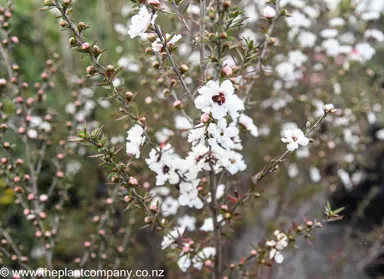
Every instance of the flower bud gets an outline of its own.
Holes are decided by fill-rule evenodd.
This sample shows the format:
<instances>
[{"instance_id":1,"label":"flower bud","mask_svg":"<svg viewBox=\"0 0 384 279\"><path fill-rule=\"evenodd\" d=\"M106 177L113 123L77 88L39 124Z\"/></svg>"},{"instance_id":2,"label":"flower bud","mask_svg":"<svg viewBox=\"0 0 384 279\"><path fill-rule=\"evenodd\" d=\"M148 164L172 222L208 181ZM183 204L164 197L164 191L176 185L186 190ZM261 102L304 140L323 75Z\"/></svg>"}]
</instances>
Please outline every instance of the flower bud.
<instances>
[{"instance_id":1,"label":"flower bud","mask_svg":"<svg viewBox=\"0 0 384 279\"><path fill-rule=\"evenodd\" d=\"M125 97L128 103L133 99L134 94L131 92L126 92L125 95Z\"/></svg>"},{"instance_id":2,"label":"flower bud","mask_svg":"<svg viewBox=\"0 0 384 279\"><path fill-rule=\"evenodd\" d=\"M264 8L263 12L263 16L268 19L274 19L272 18L276 17L276 10L270 6L268 6Z\"/></svg>"},{"instance_id":3,"label":"flower bud","mask_svg":"<svg viewBox=\"0 0 384 279\"><path fill-rule=\"evenodd\" d=\"M148 3L148 4L156 7L160 6L160 1L158 0L149 0Z\"/></svg>"},{"instance_id":4,"label":"flower bud","mask_svg":"<svg viewBox=\"0 0 384 279\"><path fill-rule=\"evenodd\" d=\"M173 104L173 106L177 109L182 109L184 107L181 101L180 100L176 100Z\"/></svg>"},{"instance_id":5,"label":"flower bud","mask_svg":"<svg viewBox=\"0 0 384 279\"><path fill-rule=\"evenodd\" d=\"M64 28L68 26L68 24L65 20L61 20L59 24L60 24L60 26Z\"/></svg>"},{"instance_id":6,"label":"flower bud","mask_svg":"<svg viewBox=\"0 0 384 279\"><path fill-rule=\"evenodd\" d=\"M96 72L96 70L94 66L89 66L86 68L86 72L90 75L93 76Z\"/></svg>"},{"instance_id":7,"label":"flower bud","mask_svg":"<svg viewBox=\"0 0 384 279\"><path fill-rule=\"evenodd\" d=\"M209 121L210 117L208 113L205 113L201 115L200 120L202 123L207 123Z\"/></svg>"},{"instance_id":8,"label":"flower bud","mask_svg":"<svg viewBox=\"0 0 384 279\"><path fill-rule=\"evenodd\" d=\"M180 71L182 74L186 73L189 69L189 68L186 64L182 64L180 67Z\"/></svg>"},{"instance_id":9,"label":"flower bud","mask_svg":"<svg viewBox=\"0 0 384 279\"><path fill-rule=\"evenodd\" d=\"M75 37L71 37L69 40L69 44L72 48L73 47L77 45L77 41Z\"/></svg>"},{"instance_id":10,"label":"flower bud","mask_svg":"<svg viewBox=\"0 0 384 279\"><path fill-rule=\"evenodd\" d=\"M88 42L84 42L82 45L82 49L84 50L88 50L90 48L90 44Z\"/></svg>"},{"instance_id":11,"label":"flower bud","mask_svg":"<svg viewBox=\"0 0 384 279\"><path fill-rule=\"evenodd\" d=\"M221 69L221 73L227 77L231 76L233 72L232 73L232 68L227 65L225 66Z\"/></svg>"},{"instance_id":12,"label":"flower bud","mask_svg":"<svg viewBox=\"0 0 384 279\"><path fill-rule=\"evenodd\" d=\"M158 69L160 65L158 61L153 61L152 66L153 68Z\"/></svg>"}]
</instances>

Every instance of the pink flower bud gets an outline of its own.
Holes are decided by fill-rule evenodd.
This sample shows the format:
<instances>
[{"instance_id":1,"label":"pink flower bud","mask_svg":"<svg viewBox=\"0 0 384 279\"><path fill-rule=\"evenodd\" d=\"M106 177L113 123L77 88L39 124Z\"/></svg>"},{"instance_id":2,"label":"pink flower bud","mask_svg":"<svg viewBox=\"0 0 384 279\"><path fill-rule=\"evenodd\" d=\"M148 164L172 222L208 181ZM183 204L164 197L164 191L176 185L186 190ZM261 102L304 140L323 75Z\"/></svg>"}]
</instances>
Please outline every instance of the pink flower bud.
<instances>
[{"instance_id":1,"label":"pink flower bud","mask_svg":"<svg viewBox=\"0 0 384 279\"><path fill-rule=\"evenodd\" d=\"M183 248L183 252L186 253L188 253L190 249L189 246L184 246Z\"/></svg>"},{"instance_id":2,"label":"pink flower bud","mask_svg":"<svg viewBox=\"0 0 384 279\"><path fill-rule=\"evenodd\" d=\"M48 74L46 72L42 72L44 73L41 73L41 78L43 79L47 79L48 78Z\"/></svg>"},{"instance_id":3,"label":"pink flower bud","mask_svg":"<svg viewBox=\"0 0 384 279\"><path fill-rule=\"evenodd\" d=\"M87 248L91 246L91 242L87 241L85 242L84 243L84 247L88 247Z\"/></svg>"},{"instance_id":4,"label":"pink flower bud","mask_svg":"<svg viewBox=\"0 0 384 279\"><path fill-rule=\"evenodd\" d=\"M24 181L26 182L30 181L30 175L26 174L24 176Z\"/></svg>"},{"instance_id":5,"label":"pink flower bud","mask_svg":"<svg viewBox=\"0 0 384 279\"><path fill-rule=\"evenodd\" d=\"M113 199L111 198L107 198L106 200L106 204L109 205L111 205L113 203Z\"/></svg>"},{"instance_id":6,"label":"pink flower bud","mask_svg":"<svg viewBox=\"0 0 384 279\"><path fill-rule=\"evenodd\" d=\"M160 1L156 0L150 0L148 1L149 5L158 6L160 5Z\"/></svg>"},{"instance_id":7,"label":"pink flower bud","mask_svg":"<svg viewBox=\"0 0 384 279\"><path fill-rule=\"evenodd\" d=\"M40 194L39 200L42 202L46 202L48 199L48 195L44 194L42 194L41 196Z\"/></svg>"},{"instance_id":8,"label":"pink flower bud","mask_svg":"<svg viewBox=\"0 0 384 279\"><path fill-rule=\"evenodd\" d=\"M18 37L14 36L12 36L11 39L11 41L15 44L19 43L19 41Z\"/></svg>"},{"instance_id":9,"label":"pink flower bud","mask_svg":"<svg viewBox=\"0 0 384 279\"><path fill-rule=\"evenodd\" d=\"M233 71L232 72L232 68L227 65L225 66L221 69L221 71L224 75L228 77L232 75Z\"/></svg>"},{"instance_id":10,"label":"pink flower bud","mask_svg":"<svg viewBox=\"0 0 384 279\"><path fill-rule=\"evenodd\" d=\"M23 103L24 99L23 98L19 96L20 97L16 97L16 102L19 103Z\"/></svg>"},{"instance_id":11,"label":"pink flower bud","mask_svg":"<svg viewBox=\"0 0 384 279\"><path fill-rule=\"evenodd\" d=\"M212 267L212 261L210 260L206 260L204 264L205 264L206 267Z\"/></svg>"},{"instance_id":12,"label":"pink flower bud","mask_svg":"<svg viewBox=\"0 0 384 279\"><path fill-rule=\"evenodd\" d=\"M130 178L129 176L129 183L132 185L138 185L138 180L135 178L131 176Z\"/></svg>"},{"instance_id":13,"label":"pink flower bud","mask_svg":"<svg viewBox=\"0 0 384 279\"><path fill-rule=\"evenodd\" d=\"M90 48L90 44L86 42L82 44L82 49L86 50Z\"/></svg>"},{"instance_id":14,"label":"pink flower bud","mask_svg":"<svg viewBox=\"0 0 384 279\"><path fill-rule=\"evenodd\" d=\"M174 107L177 107L181 105L183 103L179 100L176 100L173 104Z\"/></svg>"},{"instance_id":15,"label":"pink flower bud","mask_svg":"<svg viewBox=\"0 0 384 279\"><path fill-rule=\"evenodd\" d=\"M143 186L145 189L149 189L150 187L150 183L146 181L147 182L144 182Z\"/></svg>"},{"instance_id":16,"label":"pink flower bud","mask_svg":"<svg viewBox=\"0 0 384 279\"><path fill-rule=\"evenodd\" d=\"M27 196L28 200L32 201L30 200L34 200L34 195L32 194L28 194L28 198Z\"/></svg>"},{"instance_id":17,"label":"pink flower bud","mask_svg":"<svg viewBox=\"0 0 384 279\"><path fill-rule=\"evenodd\" d=\"M266 6L268 7L265 7L263 12L263 16L268 19L272 19L272 18L276 17L276 10L270 6Z\"/></svg>"},{"instance_id":18,"label":"pink flower bud","mask_svg":"<svg viewBox=\"0 0 384 279\"><path fill-rule=\"evenodd\" d=\"M200 121L203 123L207 123L209 121L210 117L208 113L205 113L201 115Z\"/></svg>"},{"instance_id":19,"label":"pink flower bud","mask_svg":"<svg viewBox=\"0 0 384 279\"><path fill-rule=\"evenodd\" d=\"M149 96L145 98L145 103L147 104L151 104L152 102L152 97Z\"/></svg>"},{"instance_id":20,"label":"pink flower bud","mask_svg":"<svg viewBox=\"0 0 384 279\"><path fill-rule=\"evenodd\" d=\"M3 78L1 78L0 81L0 86L5 86L7 84L7 80Z\"/></svg>"}]
</instances>

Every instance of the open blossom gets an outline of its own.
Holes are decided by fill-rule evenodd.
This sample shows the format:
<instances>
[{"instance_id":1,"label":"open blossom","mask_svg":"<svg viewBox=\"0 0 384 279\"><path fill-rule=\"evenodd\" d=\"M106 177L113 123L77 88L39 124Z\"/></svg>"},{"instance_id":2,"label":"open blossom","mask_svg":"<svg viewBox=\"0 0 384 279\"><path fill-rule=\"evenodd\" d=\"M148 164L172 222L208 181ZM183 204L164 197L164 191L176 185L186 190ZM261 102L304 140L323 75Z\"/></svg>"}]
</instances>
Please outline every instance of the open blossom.
<instances>
[{"instance_id":1,"label":"open blossom","mask_svg":"<svg viewBox=\"0 0 384 279\"><path fill-rule=\"evenodd\" d=\"M184 254L184 256L183 253L182 253L181 252L180 257L177 263L178 263L179 268L184 272L186 272L191 265L191 260L188 254Z\"/></svg>"},{"instance_id":2,"label":"open blossom","mask_svg":"<svg viewBox=\"0 0 384 279\"><path fill-rule=\"evenodd\" d=\"M203 203L199 197L198 196L198 192L197 187L199 183L200 180L196 180L191 183L187 182L183 182L179 184L180 190L180 195L178 200L180 205L183 206L196 207L194 208L200 209L203 207Z\"/></svg>"},{"instance_id":3,"label":"open blossom","mask_svg":"<svg viewBox=\"0 0 384 279\"><path fill-rule=\"evenodd\" d=\"M275 234L277 240L271 240L266 242L266 245L271 248L269 255L270 259L274 259L277 263L282 263L284 258L281 252L280 251L284 249L284 248L288 246L288 239L287 235L277 230L274 232L274 236Z\"/></svg>"},{"instance_id":4,"label":"open blossom","mask_svg":"<svg viewBox=\"0 0 384 279\"><path fill-rule=\"evenodd\" d=\"M297 149L298 149L299 145L305 146L308 145L309 141L309 140L300 129L295 129L293 130L289 129L284 131L284 137L281 138L281 140L285 143L289 143L287 144L287 148L289 151L293 151Z\"/></svg>"},{"instance_id":5,"label":"open blossom","mask_svg":"<svg viewBox=\"0 0 384 279\"><path fill-rule=\"evenodd\" d=\"M145 140L145 136L143 136L144 130L140 125L137 124L131 128L128 132L126 147L126 152L129 154L135 155L137 159L140 155L140 148L143 144Z\"/></svg>"},{"instance_id":6,"label":"open blossom","mask_svg":"<svg viewBox=\"0 0 384 279\"><path fill-rule=\"evenodd\" d=\"M166 34L166 39L168 47L171 47L175 45L182 37L180 34L173 36L170 41L169 39L171 36L170 34ZM152 47L153 51L158 52L162 50L163 46L163 44L160 39L157 39L156 41L152 43Z\"/></svg>"},{"instance_id":7,"label":"open blossom","mask_svg":"<svg viewBox=\"0 0 384 279\"><path fill-rule=\"evenodd\" d=\"M238 116L238 112L244 110L244 103L238 96L234 94L234 86L230 80L225 80L220 86L219 81L209 81L205 86L201 87L198 91L200 95L194 100L196 108L200 109L205 113L212 113L212 117L218 120L225 117L228 112L234 120Z\"/></svg>"},{"instance_id":8,"label":"open blossom","mask_svg":"<svg viewBox=\"0 0 384 279\"><path fill-rule=\"evenodd\" d=\"M214 147L218 145L223 148L226 149L242 149L241 143L239 147L234 141L234 137L235 139L237 135L238 137L239 132L238 128L233 126L228 126L227 128L227 122L225 118L221 118L217 123L210 123L208 129L208 133L210 137L208 141L209 145L213 147Z\"/></svg>"},{"instance_id":9,"label":"open blossom","mask_svg":"<svg viewBox=\"0 0 384 279\"><path fill-rule=\"evenodd\" d=\"M257 137L258 137L258 129L256 125L254 125L253 119L250 117L244 114L241 114L239 118L239 123L246 129L250 132L252 136Z\"/></svg>"},{"instance_id":10,"label":"open blossom","mask_svg":"<svg viewBox=\"0 0 384 279\"><path fill-rule=\"evenodd\" d=\"M167 248L173 244L176 240L182 236L185 230L185 228L179 226L177 227L176 227L171 231L163 237L163 240L161 244L163 250Z\"/></svg>"},{"instance_id":11,"label":"open blossom","mask_svg":"<svg viewBox=\"0 0 384 279\"><path fill-rule=\"evenodd\" d=\"M323 107L325 108L323 108L326 113L332 113L336 112L336 109L335 109L333 104L327 104Z\"/></svg>"},{"instance_id":12,"label":"open blossom","mask_svg":"<svg viewBox=\"0 0 384 279\"><path fill-rule=\"evenodd\" d=\"M212 259L216 254L216 249L213 247L206 247L204 248L196 254L196 255L192 260L193 265L195 268L200 270L203 266L204 261L208 259Z\"/></svg>"},{"instance_id":13,"label":"open blossom","mask_svg":"<svg viewBox=\"0 0 384 279\"><path fill-rule=\"evenodd\" d=\"M142 6L139 11L136 15L132 17L128 32L128 33L132 39L133 38L144 33L150 25L150 24L154 24L155 18L156 20L157 15L153 15L153 14L148 12L147 8L144 6Z\"/></svg>"}]
</instances>

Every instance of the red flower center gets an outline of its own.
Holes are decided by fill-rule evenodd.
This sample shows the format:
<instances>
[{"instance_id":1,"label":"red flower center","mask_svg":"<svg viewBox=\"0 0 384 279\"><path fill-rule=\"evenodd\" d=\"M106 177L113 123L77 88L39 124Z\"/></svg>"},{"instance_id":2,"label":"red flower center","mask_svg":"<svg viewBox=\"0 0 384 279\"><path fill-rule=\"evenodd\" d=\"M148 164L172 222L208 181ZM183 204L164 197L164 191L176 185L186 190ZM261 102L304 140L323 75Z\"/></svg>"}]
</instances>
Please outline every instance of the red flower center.
<instances>
[{"instance_id":1,"label":"red flower center","mask_svg":"<svg viewBox=\"0 0 384 279\"><path fill-rule=\"evenodd\" d=\"M163 168L163 173L166 174L169 172L170 168L166 165L164 165Z\"/></svg>"},{"instance_id":2,"label":"red flower center","mask_svg":"<svg viewBox=\"0 0 384 279\"><path fill-rule=\"evenodd\" d=\"M220 105L224 104L226 99L225 100L225 96L224 94L220 92L219 95L216 95L212 97L212 101Z\"/></svg>"}]
</instances>

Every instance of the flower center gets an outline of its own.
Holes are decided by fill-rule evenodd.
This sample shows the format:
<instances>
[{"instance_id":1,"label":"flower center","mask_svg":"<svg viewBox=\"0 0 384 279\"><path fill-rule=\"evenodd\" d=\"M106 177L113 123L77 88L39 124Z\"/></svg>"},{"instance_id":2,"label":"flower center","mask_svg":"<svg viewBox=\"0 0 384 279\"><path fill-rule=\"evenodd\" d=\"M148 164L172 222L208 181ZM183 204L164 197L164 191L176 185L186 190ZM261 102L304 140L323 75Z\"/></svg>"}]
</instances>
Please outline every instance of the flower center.
<instances>
[{"instance_id":1,"label":"flower center","mask_svg":"<svg viewBox=\"0 0 384 279\"><path fill-rule=\"evenodd\" d=\"M292 136L292 139L295 143L298 139L298 137L296 136Z\"/></svg>"},{"instance_id":2,"label":"flower center","mask_svg":"<svg viewBox=\"0 0 384 279\"><path fill-rule=\"evenodd\" d=\"M169 172L170 168L166 165L164 165L163 168L163 173L166 174Z\"/></svg>"},{"instance_id":3,"label":"flower center","mask_svg":"<svg viewBox=\"0 0 384 279\"><path fill-rule=\"evenodd\" d=\"M220 92L219 95L216 95L212 97L212 101L220 105L224 104L226 99L225 100L225 96L224 94Z\"/></svg>"}]
</instances>

